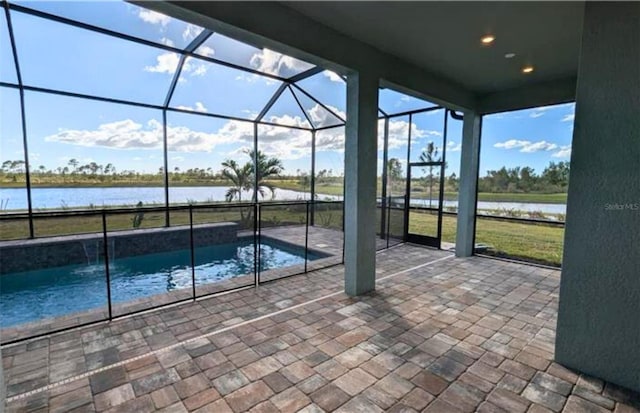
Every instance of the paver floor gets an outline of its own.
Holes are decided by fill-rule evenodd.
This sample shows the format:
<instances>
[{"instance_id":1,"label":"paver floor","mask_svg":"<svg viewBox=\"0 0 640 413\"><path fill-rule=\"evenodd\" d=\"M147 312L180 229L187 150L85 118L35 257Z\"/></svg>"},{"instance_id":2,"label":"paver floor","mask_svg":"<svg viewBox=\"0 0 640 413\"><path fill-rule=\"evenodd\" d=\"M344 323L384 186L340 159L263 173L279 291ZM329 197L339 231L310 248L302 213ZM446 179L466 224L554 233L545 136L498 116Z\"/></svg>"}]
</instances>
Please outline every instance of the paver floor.
<instances>
[{"instance_id":1,"label":"paver floor","mask_svg":"<svg viewBox=\"0 0 640 413\"><path fill-rule=\"evenodd\" d=\"M553 362L553 353L560 271L484 258L455 258L447 252L404 245L377 254L377 291L354 299L341 293L344 267L338 266L265 284L258 289L245 290L1 348L8 392L8 411L211 412L243 411L286 412L375 412L380 411L473 412L595 412L606 411L627 412L640 411L640 396L614 385L573 372Z\"/></svg>"}]
</instances>

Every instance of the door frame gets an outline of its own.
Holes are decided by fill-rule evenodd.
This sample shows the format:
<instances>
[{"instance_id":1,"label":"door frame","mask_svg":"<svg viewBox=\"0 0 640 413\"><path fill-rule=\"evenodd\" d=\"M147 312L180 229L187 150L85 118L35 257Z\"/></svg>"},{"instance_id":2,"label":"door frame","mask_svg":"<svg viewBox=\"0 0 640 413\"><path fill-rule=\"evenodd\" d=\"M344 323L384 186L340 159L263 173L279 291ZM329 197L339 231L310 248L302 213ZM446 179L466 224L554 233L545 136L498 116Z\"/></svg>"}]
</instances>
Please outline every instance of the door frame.
<instances>
[{"instance_id":1,"label":"door frame","mask_svg":"<svg viewBox=\"0 0 640 413\"><path fill-rule=\"evenodd\" d=\"M444 184L445 162L439 161L437 162L416 162L408 164L407 173L406 199L405 206L405 238L407 242L419 244L441 249L442 227L443 208L444 196ZM411 196L412 168L417 167L425 168L423 167L436 166L440 167L440 177L438 199L436 237L432 236L420 234L409 233L410 215L411 209L424 209L410 206Z\"/></svg>"}]
</instances>

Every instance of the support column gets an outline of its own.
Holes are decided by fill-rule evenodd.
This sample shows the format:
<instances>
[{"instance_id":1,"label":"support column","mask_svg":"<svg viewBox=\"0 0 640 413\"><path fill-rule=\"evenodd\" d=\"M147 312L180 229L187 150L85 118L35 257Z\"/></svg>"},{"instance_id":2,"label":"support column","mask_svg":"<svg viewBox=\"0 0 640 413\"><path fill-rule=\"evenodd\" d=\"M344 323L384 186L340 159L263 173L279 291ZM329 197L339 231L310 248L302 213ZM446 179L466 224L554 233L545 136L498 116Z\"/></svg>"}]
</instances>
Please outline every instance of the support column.
<instances>
[{"instance_id":1,"label":"support column","mask_svg":"<svg viewBox=\"0 0 640 413\"><path fill-rule=\"evenodd\" d=\"M378 95L378 78L365 73L360 73L347 76L347 111L345 155L345 292L352 296L363 294L375 289L376 195L377 165L377 117Z\"/></svg>"},{"instance_id":2,"label":"support column","mask_svg":"<svg viewBox=\"0 0 640 413\"><path fill-rule=\"evenodd\" d=\"M640 66L640 2L586 2L577 88L564 247L555 353L555 360L569 367L640 392L640 278L638 270L640 266Z\"/></svg>"},{"instance_id":3,"label":"support column","mask_svg":"<svg viewBox=\"0 0 640 413\"><path fill-rule=\"evenodd\" d=\"M5 409L6 397L6 388L4 378L4 376L2 358L2 353L0 348L0 413L4 413Z\"/></svg>"},{"instance_id":4,"label":"support column","mask_svg":"<svg viewBox=\"0 0 640 413\"><path fill-rule=\"evenodd\" d=\"M467 257L473 255L474 250L475 228L475 220L477 196L477 186L479 170L479 161L481 126L481 116L474 112L470 111L465 111L463 119L462 144L461 153L460 180L458 194L457 232L456 237L456 257Z\"/></svg>"}]
</instances>

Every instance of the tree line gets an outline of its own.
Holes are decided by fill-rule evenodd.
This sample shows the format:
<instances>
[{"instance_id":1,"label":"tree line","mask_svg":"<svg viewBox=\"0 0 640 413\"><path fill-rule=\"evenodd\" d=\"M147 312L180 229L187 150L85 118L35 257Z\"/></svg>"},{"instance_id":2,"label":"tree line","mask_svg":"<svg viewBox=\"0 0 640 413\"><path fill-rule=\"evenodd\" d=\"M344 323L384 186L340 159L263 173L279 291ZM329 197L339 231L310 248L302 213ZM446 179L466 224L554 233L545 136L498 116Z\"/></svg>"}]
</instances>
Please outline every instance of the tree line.
<instances>
[{"instance_id":1,"label":"tree line","mask_svg":"<svg viewBox=\"0 0 640 413\"><path fill-rule=\"evenodd\" d=\"M507 193L561 193L566 192L569 180L569 162L551 162L539 175L532 167L503 167L499 169L487 171L486 175L479 178L478 185L479 192ZM119 170L112 163L100 164L95 162L81 163L76 159L70 159L66 166L50 169L43 165L30 168L35 183L69 183L102 182L106 183L131 182L161 182L165 171L161 166L156 173L141 172L127 169ZM182 169L176 167L169 171L169 177L172 182L197 183L205 184L230 182L225 170L227 166L223 165L221 170L215 170L211 167ZM25 182L25 162L21 160L7 160L0 164L0 179L5 182ZM389 158L387 168L390 186L403 186L405 174L402 162L397 158ZM294 179L303 187L310 186L310 178L307 172L298 170L296 175L285 175L283 166L278 174L270 177L270 179ZM330 170L322 169L316 175L316 185L329 184L342 179L341 175L336 175ZM458 191L459 177L454 173L445 178L445 191ZM437 160L437 151L426 152L425 161ZM433 176L434 170L425 170L428 176Z\"/></svg>"},{"instance_id":2,"label":"tree line","mask_svg":"<svg viewBox=\"0 0 640 413\"><path fill-rule=\"evenodd\" d=\"M538 175L533 168L527 166L508 168L504 166L500 169L487 171L486 175L479 178L478 183L478 191L490 193L563 193L567 191L569 180L569 161L552 162ZM406 176L401 161L397 158L389 158L387 165L387 172L391 186L397 183L403 185ZM459 177L453 173L445 177L445 191L457 191L459 186ZM434 173L433 169L425 171L428 177L432 177ZM420 159L425 162L430 162L431 158Z\"/></svg>"},{"instance_id":3,"label":"tree line","mask_svg":"<svg viewBox=\"0 0 640 413\"><path fill-rule=\"evenodd\" d=\"M567 191L569 180L569 162L563 161L559 162L550 162L548 166L538 175L533 168L527 166L510 168L503 167L497 170L489 170L485 176L479 179L478 186L478 191L483 192L512 193L522 192L523 193L563 193Z\"/></svg>"}]
</instances>

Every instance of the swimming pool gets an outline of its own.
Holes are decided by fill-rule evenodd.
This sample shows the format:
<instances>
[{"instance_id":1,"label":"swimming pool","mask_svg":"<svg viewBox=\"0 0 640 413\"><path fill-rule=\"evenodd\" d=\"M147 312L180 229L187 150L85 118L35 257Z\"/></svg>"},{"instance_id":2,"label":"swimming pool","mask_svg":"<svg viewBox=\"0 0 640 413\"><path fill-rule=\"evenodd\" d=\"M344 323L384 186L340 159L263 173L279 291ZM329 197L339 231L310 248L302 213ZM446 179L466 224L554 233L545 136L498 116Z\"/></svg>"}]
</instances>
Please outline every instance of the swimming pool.
<instances>
[{"instance_id":1,"label":"swimming pool","mask_svg":"<svg viewBox=\"0 0 640 413\"><path fill-rule=\"evenodd\" d=\"M0 276L0 327L4 328L34 321L71 314L107 306L107 290L104 264L86 265L65 266L17 273L10 273ZM175 251L116 259L110 263L111 295L112 303L122 303L140 298L192 287L191 252L188 248ZM196 286L218 282L254 273L254 246L251 237L234 243L201 247L194 249ZM305 249L263 239L260 254L261 271L303 264L305 260ZM309 251L308 260L314 260L323 257Z\"/></svg>"}]
</instances>

